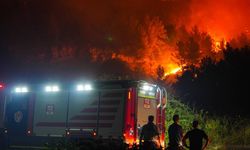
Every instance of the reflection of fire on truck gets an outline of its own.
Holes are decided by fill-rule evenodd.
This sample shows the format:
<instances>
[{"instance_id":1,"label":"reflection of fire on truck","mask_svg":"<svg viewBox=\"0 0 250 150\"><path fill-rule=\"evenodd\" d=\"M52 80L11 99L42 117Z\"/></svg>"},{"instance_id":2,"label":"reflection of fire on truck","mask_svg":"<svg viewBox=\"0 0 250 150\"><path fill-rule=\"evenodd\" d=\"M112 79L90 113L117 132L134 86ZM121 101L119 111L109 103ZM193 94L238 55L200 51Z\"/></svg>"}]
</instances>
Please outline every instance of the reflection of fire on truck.
<instances>
[{"instance_id":1,"label":"reflection of fire on truck","mask_svg":"<svg viewBox=\"0 0 250 150\"><path fill-rule=\"evenodd\" d=\"M36 86L26 86L16 87L12 86L5 88L4 95L1 100L1 104L5 111L1 113L2 128L6 128L5 131L9 138L10 142L12 137L25 139L36 138L69 137L94 138L102 137L103 139L107 139L111 137L114 139L123 139L124 142L131 146L139 143L140 128L147 123L147 117L151 115L155 116L155 123L158 127L161 137L162 145L164 148L165 128L165 116L166 92L164 88L142 81L101 81L90 84L71 86L62 85ZM22 143L15 144L13 141L13 144L17 145Z\"/></svg>"}]
</instances>

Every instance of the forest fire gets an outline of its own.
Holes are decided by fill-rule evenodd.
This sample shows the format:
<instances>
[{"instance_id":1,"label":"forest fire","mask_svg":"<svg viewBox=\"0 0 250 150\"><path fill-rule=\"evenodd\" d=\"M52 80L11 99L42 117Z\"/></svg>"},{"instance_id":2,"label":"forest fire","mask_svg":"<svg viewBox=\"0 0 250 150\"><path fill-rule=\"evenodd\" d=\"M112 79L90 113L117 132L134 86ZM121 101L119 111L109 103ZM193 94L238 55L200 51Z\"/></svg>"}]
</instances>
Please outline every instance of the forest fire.
<instances>
[{"instance_id":1,"label":"forest fire","mask_svg":"<svg viewBox=\"0 0 250 150\"><path fill-rule=\"evenodd\" d=\"M154 20L150 23L150 30L147 35L141 33L142 44L145 46L140 50L135 50L135 52L141 52L138 54L128 55L124 54L124 50L120 50L120 53L116 52L105 51L96 49L91 49L90 52L93 61L100 61L104 62L108 60L114 59L119 60L126 63L132 71L136 72L140 71L145 74L154 78L157 78L157 70L160 65L164 72L164 77L165 77L179 73L181 73L184 66L188 65L193 64L197 66L204 57L211 57L217 60L221 57L220 52L225 48L226 44L226 40L217 41L208 35L204 34L200 31L195 30L191 32L187 39L178 39L185 41L176 47L173 43L166 43L167 39L163 39L158 37L164 37L165 31L161 29L159 31L160 22ZM198 39L191 40L198 35ZM194 57L193 53L197 53L195 57ZM204 38L208 38L208 40L203 40ZM155 28L155 30L151 31L152 28ZM205 45L207 41L208 45ZM197 46L201 48L196 48ZM143 30L147 30L147 28Z\"/></svg>"},{"instance_id":2,"label":"forest fire","mask_svg":"<svg viewBox=\"0 0 250 150\"><path fill-rule=\"evenodd\" d=\"M231 42L233 38L242 33L245 34L246 26L250 25L249 21L248 21L243 18L250 13L247 7L250 1L243 1L239 2L235 0L216 2L218 1L205 0L201 2L197 0L192 0L189 4L182 2L181 7L190 7L190 12L181 15L175 12L181 12L181 9L177 8L171 11L160 11L161 15L155 17L154 15L150 16L144 16L143 19L137 19L137 27L132 26L128 29L137 33L136 39L133 39L132 43L136 41L139 47L135 48L118 48L119 50L112 51L112 58L110 55L101 58L108 58L120 60L128 65L130 69L134 71L139 70L152 77L156 78L157 74L156 71L158 66L162 66L164 70L164 76L168 76L182 71L182 66L193 64L198 65L204 57L210 57L215 60L219 60L223 58L222 54L222 50L226 48L227 42ZM175 5L176 1L165 1L154 4L158 6L156 7L164 8L168 5ZM244 45L242 41L248 41L245 39L238 41L237 46ZM130 24L135 24L134 20L131 20ZM171 20L172 17L179 19L176 20ZM128 51L134 51L128 55ZM185 22L186 18L190 21ZM141 6L135 6L139 8Z\"/></svg>"},{"instance_id":3,"label":"forest fire","mask_svg":"<svg viewBox=\"0 0 250 150\"><path fill-rule=\"evenodd\" d=\"M221 42L220 41L216 41L215 44L215 52L217 52L222 49L220 49L221 47Z\"/></svg>"},{"instance_id":4,"label":"forest fire","mask_svg":"<svg viewBox=\"0 0 250 150\"><path fill-rule=\"evenodd\" d=\"M40 64L40 62L58 63L77 58L81 61L84 60L83 64L77 64L80 71L83 65L89 66L93 61L100 65L103 62L115 59L127 65L130 70L156 78L157 74L157 68L161 66L165 76L181 72L182 65L199 64L204 57L211 57L216 60L223 58L222 51L228 42L234 46L243 46L250 42L249 37L250 23L248 19L250 12L249 6L250 0L223 0L219 1L215 0L138 0L127 0L118 2L113 0L104 1L90 0L81 1L77 0L52 2L48 0L41 2L20 0L12 10L17 13L10 14L8 9L4 10L9 16L5 17L3 27L5 32L1 35L7 38L4 47L17 58L28 58L20 61L24 63L29 62ZM34 27L36 30L30 32L30 27ZM37 7L41 11L33 11ZM6 2L7 7L11 2ZM26 12L34 12L27 15ZM20 28L15 27L18 24Z\"/></svg>"},{"instance_id":5,"label":"forest fire","mask_svg":"<svg viewBox=\"0 0 250 150\"><path fill-rule=\"evenodd\" d=\"M165 73L164 75L167 76L173 74L175 74L181 71L182 68L180 67L176 67L178 68L175 68L171 70L170 71Z\"/></svg>"},{"instance_id":6,"label":"forest fire","mask_svg":"<svg viewBox=\"0 0 250 150\"><path fill-rule=\"evenodd\" d=\"M221 51L226 48L227 43L226 40L222 40L220 41L215 41L213 47L213 51L217 53Z\"/></svg>"}]
</instances>

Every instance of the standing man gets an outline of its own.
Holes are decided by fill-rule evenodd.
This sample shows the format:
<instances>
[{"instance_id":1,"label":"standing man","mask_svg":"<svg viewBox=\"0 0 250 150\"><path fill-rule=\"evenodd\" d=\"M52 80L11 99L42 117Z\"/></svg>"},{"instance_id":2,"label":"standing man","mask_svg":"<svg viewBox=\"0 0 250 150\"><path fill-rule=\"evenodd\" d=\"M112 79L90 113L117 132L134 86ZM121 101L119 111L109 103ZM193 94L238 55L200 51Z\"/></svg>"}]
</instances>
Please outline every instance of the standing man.
<instances>
[{"instance_id":1,"label":"standing man","mask_svg":"<svg viewBox=\"0 0 250 150\"><path fill-rule=\"evenodd\" d=\"M157 139L160 144L160 139L158 130L157 126L153 123L154 119L154 116L150 115L149 117L148 115L148 123L142 127L142 129L140 137L140 145L142 144L142 140L144 140L143 145L143 150L155 150L156 148L156 146L154 142L154 138L158 138Z\"/></svg>"},{"instance_id":2,"label":"standing man","mask_svg":"<svg viewBox=\"0 0 250 150\"><path fill-rule=\"evenodd\" d=\"M179 150L183 149L182 146L183 130L181 125L179 125L179 114L178 116L177 114L173 116L173 121L175 122L171 125L170 125L168 129L169 139L168 149L171 150Z\"/></svg>"},{"instance_id":3,"label":"standing man","mask_svg":"<svg viewBox=\"0 0 250 150\"><path fill-rule=\"evenodd\" d=\"M193 121L193 129L187 132L183 139L183 143L185 147L189 148L191 150L203 150L207 147L208 143L209 139L208 141L208 137L207 135L203 130L199 129L198 128L198 124L199 124L197 120ZM187 146L186 141L186 139L189 139L190 146ZM203 139L207 140L206 141L203 147Z\"/></svg>"}]
</instances>

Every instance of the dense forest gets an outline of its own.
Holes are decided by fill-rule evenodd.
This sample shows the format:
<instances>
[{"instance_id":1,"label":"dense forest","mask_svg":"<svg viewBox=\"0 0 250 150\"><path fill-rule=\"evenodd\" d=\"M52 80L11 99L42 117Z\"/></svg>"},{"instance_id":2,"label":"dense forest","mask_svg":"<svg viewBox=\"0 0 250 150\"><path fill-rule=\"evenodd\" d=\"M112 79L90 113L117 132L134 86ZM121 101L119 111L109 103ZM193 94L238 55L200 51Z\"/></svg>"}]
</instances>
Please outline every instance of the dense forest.
<instances>
[{"instance_id":1,"label":"dense forest","mask_svg":"<svg viewBox=\"0 0 250 150\"><path fill-rule=\"evenodd\" d=\"M223 51L224 55L224 59L216 62L212 59L208 57L203 59L199 67L191 65L186 67L182 75L178 76L178 80L173 86L176 96L180 98L183 102L189 105L193 106L213 112L218 114L225 115L225 114L233 116L250 116L249 105L249 96L250 74L249 70L250 62L250 48L247 46L243 48L238 49L234 49L228 45L226 49Z\"/></svg>"}]
</instances>

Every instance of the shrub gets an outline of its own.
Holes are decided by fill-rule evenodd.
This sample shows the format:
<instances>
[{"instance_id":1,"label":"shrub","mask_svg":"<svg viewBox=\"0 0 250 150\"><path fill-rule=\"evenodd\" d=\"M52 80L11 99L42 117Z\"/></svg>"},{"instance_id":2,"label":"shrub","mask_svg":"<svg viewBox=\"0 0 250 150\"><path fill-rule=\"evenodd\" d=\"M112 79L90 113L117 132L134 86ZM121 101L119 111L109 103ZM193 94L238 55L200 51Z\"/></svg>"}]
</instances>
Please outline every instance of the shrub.
<instances>
[{"instance_id":1,"label":"shrub","mask_svg":"<svg viewBox=\"0 0 250 150\"><path fill-rule=\"evenodd\" d=\"M168 101L166 109L166 127L168 128L173 122L171 117L175 114L179 114L180 118L180 124L182 125L184 132L186 132L192 128L192 121L195 119L199 120L200 124L199 127L205 131L208 134L210 141L208 148L209 149L225 149L225 146L230 145L245 145L250 144L250 121L247 119L242 118L238 117L239 118L227 117L223 117L209 114L208 112L201 110L200 111L193 109L192 108L173 98L172 98ZM168 138L167 129L166 131L166 140L168 143Z\"/></svg>"}]
</instances>

